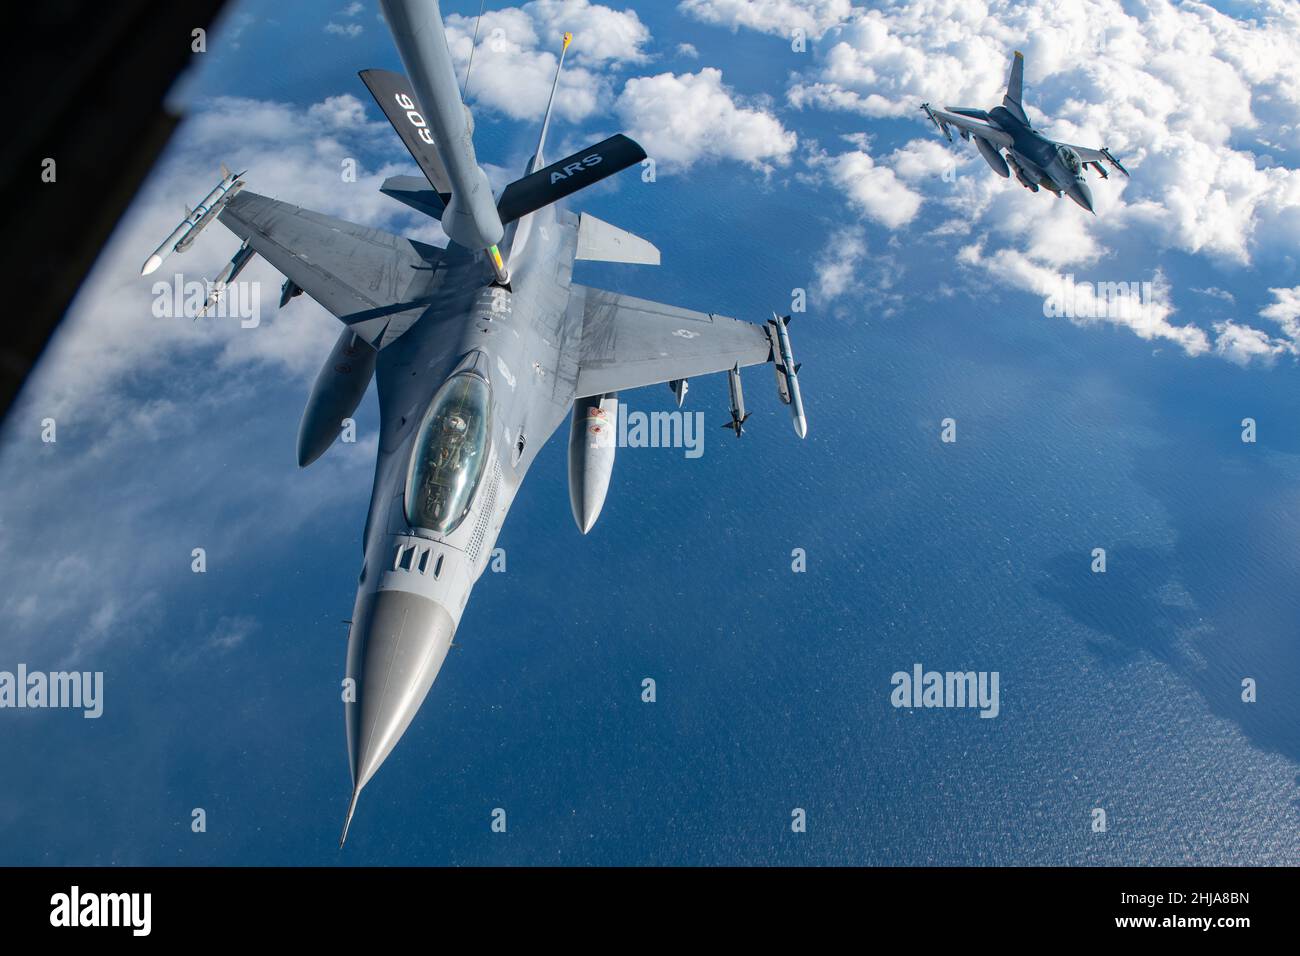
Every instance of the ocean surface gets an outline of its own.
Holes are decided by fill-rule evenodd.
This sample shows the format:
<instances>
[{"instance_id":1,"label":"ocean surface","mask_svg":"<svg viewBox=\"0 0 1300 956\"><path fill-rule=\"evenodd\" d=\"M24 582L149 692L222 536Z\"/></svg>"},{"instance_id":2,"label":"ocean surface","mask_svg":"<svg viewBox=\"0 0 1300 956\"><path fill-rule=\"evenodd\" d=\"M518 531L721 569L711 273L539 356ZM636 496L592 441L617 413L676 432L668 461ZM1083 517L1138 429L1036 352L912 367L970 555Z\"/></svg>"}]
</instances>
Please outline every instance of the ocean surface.
<instances>
[{"instance_id":1,"label":"ocean surface","mask_svg":"<svg viewBox=\"0 0 1300 956\"><path fill-rule=\"evenodd\" d=\"M873 234L859 294L794 316L791 328L811 430L800 443L765 367L744 373L751 418L742 440L727 433L726 377L693 380L685 408L705 413L705 454L692 461L679 449L621 449L601 520L585 539L569 514L563 428L540 454L500 536L507 571L480 579L445 667L412 727L363 796L346 850L336 848L350 787L339 693L375 445L338 446L304 474L291 455L306 384L269 373L226 385L219 407L202 403L211 357L200 350L171 367L142 369L128 384L142 405L161 402L159 427L117 437L122 454L95 458L96 433L69 421L59 440L76 458L34 447L28 432L41 400L31 388L0 438L0 536L38 516L50 538L7 542L9 600L38 592L64 550L83 556L68 595L111 570L119 583L107 623L91 608L48 628L30 614L0 639L0 662L105 671L105 713L98 721L59 711L0 712L0 864L1300 864L1300 435L1293 364L1247 370L1108 328L1043 318L1041 300L971 281L919 231L889 243ZM581 264L577 281L756 321L790 309L792 288L811 288L839 214L814 187L786 176L767 182L724 165L596 193L573 205L652 239L664 252L659 269ZM892 674L924 669L999 673L1000 713L891 706ZM633 409L671 409L666 387L625 394ZM1176 298L1197 279L1195 263L1165 262ZM208 547L209 573L191 574L188 555L197 541ZM362 437L378 424L373 389L357 418ZM63 335L95 322L94 304L80 303ZM484 124L483 154L516 140ZM1257 420L1258 442L1240 441L1245 417ZM1091 572L1093 548L1107 550L1107 572ZM167 409L201 407L173 428ZM956 420L956 442L939 440L943 419ZM1245 678L1258 682L1257 702L1241 701ZM494 809L506 810L506 833L491 832ZM191 831L193 809L205 810L206 832ZM656 702L642 702L644 679L655 680Z\"/></svg>"}]
</instances>

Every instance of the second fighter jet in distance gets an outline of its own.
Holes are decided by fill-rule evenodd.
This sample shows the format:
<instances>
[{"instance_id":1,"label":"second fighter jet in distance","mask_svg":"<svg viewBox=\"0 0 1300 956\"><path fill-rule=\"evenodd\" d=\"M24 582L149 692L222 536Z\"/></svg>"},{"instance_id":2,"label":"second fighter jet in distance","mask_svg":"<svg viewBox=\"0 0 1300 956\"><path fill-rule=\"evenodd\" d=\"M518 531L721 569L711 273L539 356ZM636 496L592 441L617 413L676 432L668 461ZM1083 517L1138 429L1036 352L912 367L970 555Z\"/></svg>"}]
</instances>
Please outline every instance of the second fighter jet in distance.
<instances>
[{"instance_id":1,"label":"second fighter jet in distance","mask_svg":"<svg viewBox=\"0 0 1300 956\"><path fill-rule=\"evenodd\" d=\"M1008 84L1002 105L988 111L964 107L937 109L924 102L920 108L952 142L951 127L956 127L965 141L973 139L978 150L995 172L1007 179L1013 170L1019 182L1034 193L1043 188L1059 197L1067 196L1088 211L1093 212L1093 198L1085 177L1085 170L1091 165L1105 180L1108 176L1102 163L1108 163L1127 177L1129 173L1107 148L1094 149L1061 143L1050 139L1031 126L1022 106L1024 59L1022 52L1015 52Z\"/></svg>"}]
</instances>

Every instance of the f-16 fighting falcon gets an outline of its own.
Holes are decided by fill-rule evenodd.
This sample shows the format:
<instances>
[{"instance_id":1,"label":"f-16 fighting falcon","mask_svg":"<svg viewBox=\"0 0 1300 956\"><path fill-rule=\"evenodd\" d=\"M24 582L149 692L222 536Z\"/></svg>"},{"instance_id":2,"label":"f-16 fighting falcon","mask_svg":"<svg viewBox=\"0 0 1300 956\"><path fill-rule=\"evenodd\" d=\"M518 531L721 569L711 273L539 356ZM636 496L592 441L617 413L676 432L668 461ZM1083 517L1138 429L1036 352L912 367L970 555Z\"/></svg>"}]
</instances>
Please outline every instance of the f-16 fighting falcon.
<instances>
[{"instance_id":1,"label":"f-16 fighting falcon","mask_svg":"<svg viewBox=\"0 0 1300 956\"><path fill-rule=\"evenodd\" d=\"M976 147L994 171L1006 179L1013 170L1020 183L1035 193L1042 187L1060 197L1065 195L1090 212L1094 212L1091 192L1083 174L1090 165L1105 179L1109 177L1102 164L1103 160L1128 177L1129 173L1107 148L1093 149L1065 144L1048 139L1031 126L1022 106L1024 56L1018 50L1013 57L1009 81L1002 105L989 111L970 108L934 109L927 102L920 107L952 143L951 127L957 127L963 140L974 139Z\"/></svg>"},{"instance_id":2,"label":"f-16 fighting falcon","mask_svg":"<svg viewBox=\"0 0 1300 956\"><path fill-rule=\"evenodd\" d=\"M800 438L807 432L786 317L755 324L573 284L574 260L658 264L659 252L651 243L591 216L557 209L556 201L647 158L640 145L620 134L548 165L542 154L569 33L565 37L538 144L524 176L495 195L474 151L472 117L463 104L437 0L382 0L382 9L407 75L368 69L361 76L424 174L386 179L383 193L441 221L450 243L442 249L244 191L240 178L229 174L146 262L146 273L215 216L244 243L220 276L215 293L257 254L286 276L280 305L305 292L345 324L312 389L298 432L297 461L305 467L326 452L376 377L381 420L377 461L347 653L344 699L352 788L340 845L346 838L360 794L407 729L444 663L472 588L483 573L510 505L538 451L572 409L568 465L571 507L581 533L589 532L604 503L614 459L613 430L619 391L670 382L680 401L690 376L731 372L734 420L746 416L737 401L740 367L771 361Z\"/></svg>"}]
</instances>

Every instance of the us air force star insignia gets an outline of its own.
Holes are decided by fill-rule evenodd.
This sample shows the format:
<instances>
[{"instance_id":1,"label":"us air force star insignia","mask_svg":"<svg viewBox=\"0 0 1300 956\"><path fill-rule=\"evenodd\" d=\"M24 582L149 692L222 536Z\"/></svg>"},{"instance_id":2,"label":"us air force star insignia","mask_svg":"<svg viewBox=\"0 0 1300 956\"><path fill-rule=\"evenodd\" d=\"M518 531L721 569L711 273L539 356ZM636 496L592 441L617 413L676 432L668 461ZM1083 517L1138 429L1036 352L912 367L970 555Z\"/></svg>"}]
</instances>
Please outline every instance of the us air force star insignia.
<instances>
[{"instance_id":1,"label":"us air force star insignia","mask_svg":"<svg viewBox=\"0 0 1300 956\"><path fill-rule=\"evenodd\" d=\"M692 339L698 336L700 334L686 329L679 329L671 333L675 336L687 339Z\"/></svg>"}]
</instances>

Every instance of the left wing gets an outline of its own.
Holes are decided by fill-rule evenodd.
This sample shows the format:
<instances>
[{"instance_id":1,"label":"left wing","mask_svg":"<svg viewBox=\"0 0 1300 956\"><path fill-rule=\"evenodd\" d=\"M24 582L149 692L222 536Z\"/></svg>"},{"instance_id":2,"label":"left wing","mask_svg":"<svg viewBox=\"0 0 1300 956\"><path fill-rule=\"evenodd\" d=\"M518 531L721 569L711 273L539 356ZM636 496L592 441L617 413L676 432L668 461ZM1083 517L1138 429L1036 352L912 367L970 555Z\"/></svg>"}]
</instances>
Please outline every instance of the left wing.
<instances>
[{"instance_id":1,"label":"left wing","mask_svg":"<svg viewBox=\"0 0 1300 956\"><path fill-rule=\"evenodd\" d=\"M442 255L442 249L244 191L226 203L219 216L220 221L299 288L378 349L404 332L427 307L429 288Z\"/></svg>"},{"instance_id":2,"label":"left wing","mask_svg":"<svg viewBox=\"0 0 1300 956\"><path fill-rule=\"evenodd\" d=\"M947 138L951 142L953 138L948 127L953 126L957 127L965 139L974 134L1000 149L1010 148L1013 143L1012 137L1004 131L988 123L977 118L931 107L927 102L920 107L926 115Z\"/></svg>"},{"instance_id":3,"label":"left wing","mask_svg":"<svg viewBox=\"0 0 1300 956\"><path fill-rule=\"evenodd\" d=\"M571 293L571 303L584 311L576 397L580 398L698 376L766 362L771 357L771 342L763 326L709 313L704 313L574 284Z\"/></svg>"}]
</instances>

